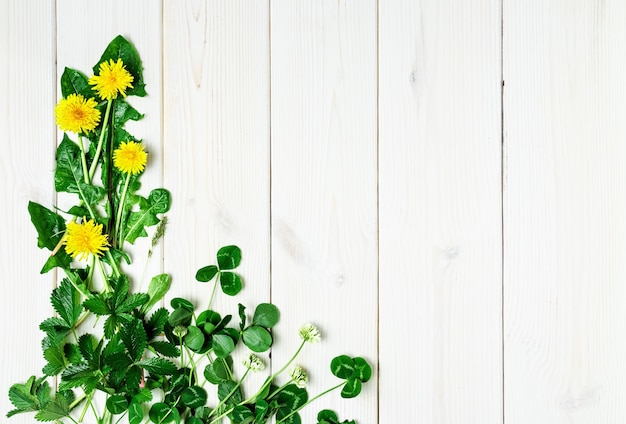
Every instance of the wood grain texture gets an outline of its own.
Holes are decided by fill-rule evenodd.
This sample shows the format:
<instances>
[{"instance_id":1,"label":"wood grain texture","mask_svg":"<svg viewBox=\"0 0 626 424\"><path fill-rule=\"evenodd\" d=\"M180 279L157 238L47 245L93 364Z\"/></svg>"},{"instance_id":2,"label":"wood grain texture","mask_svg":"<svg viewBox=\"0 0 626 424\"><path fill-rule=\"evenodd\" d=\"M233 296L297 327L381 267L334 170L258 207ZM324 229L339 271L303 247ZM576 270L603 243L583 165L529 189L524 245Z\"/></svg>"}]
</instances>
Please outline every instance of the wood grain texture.
<instances>
[{"instance_id":1,"label":"wood grain texture","mask_svg":"<svg viewBox=\"0 0 626 424\"><path fill-rule=\"evenodd\" d=\"M41 355L39 323L53 312L49 304L49 293L54 283L53 273L40 276L39 271L47 259L47 251L37 249L37 234L31 224L27 209L29 200L50 206L54 200L51 172L53 168L55 132L55 125L52 111L55 104L55 67L54 10L51 4L20 0L1 2L0 7L0 50L4 60L0 70L0 89L3 94L0 100L0 133L3 137L0 164L0 220L2 224L0 231L0 266L3 276L0 292L2 311L0 354L1 373L0 384L0 413L5 421L4 415L13 408L7 397L9 387L15 383L22 383L33 374L39 374L45 363ZM11 419L12 424L32 423L32 416L22 416Z\"/></svg>"},{"instance_id":2,"label":"wood grain texture","mask_svg":"<svg viewBox=\"0 0 626 424\"><path fill-rule=\"evenodd\" d=\"M380 337L380 422L473 423L502 423L501 297L500 136L500 10L497 1L474 2L471 6L449 1L407 1L384 3L379 6L379 79Z\"/></svg>"},{"instance_id":3,"label":"wood grain texture","mask_svg":"<svg viewBox=\"0 0 626 424\"><path fill-rule=\"evenodd\" d=\"M303 323L312 322L320 328L323 338L321 345L307 345L296 363L305 363L310 374L309 392L312 396L338 383L328 370L331 359L338 354L360 355L377 364L377 256L376 57L376 1L343 1L295 2L287 0L271 2L272 139L272 301L282 309L283 318L278 328L280 336L273 353L274 366L282 366L299 346L298 329ZM317 411L326 407L336 410L341 419L356 419L362 423L377 421L376 381L365 387L363 395L355 400L340 402L339 392L334 392L303 411L303 422L314 422Z\"/></svg>"},{"instance_id":4,"label":"wood grain texture","mask_svg":"<svg viewBox=\"0 0 626 424\"><path fill-rule=\"evenodd\" d=\"M506 1L504 6L505 144L506 148L505 213L505 417L507 423L605 423L622 422L625 416L626 368L623 359L626 354L626 311L624 307L626 270L624 262L626 228L624 224L626 187L623 163L625 159L623 114L626 104L625 62L623 56L626 37L623 27L626 5L622 1L584 2L580 1L528 2L523 3Z\"/></svg>"},{"instance_id":5,"label":"wood grain texture","mask_svg":"<svg viewBox=\"0 0 626 424\"><path fill-rule=\"evenodd\" d=\"M252 314L257 303L270 301L269 183L269 13L267 0L258 2L224 0L208 2L198 1L166 1L164 12L164 154L167 159L164 171L165 186L174 194L169 226L165 238L165 271L174 275L171 296L188 296L203 310L207 308L213 285L195 282L195 273L200 267L216 263L215 254L221 246L236 244L243 250L242 264L238 270L244 279L244 290L233 300L219 291L212 309L237 317L237 301L249 307L248 314ZM260 386L265 376L255 374L245 381Z\"/></svg>"}]
</instances>

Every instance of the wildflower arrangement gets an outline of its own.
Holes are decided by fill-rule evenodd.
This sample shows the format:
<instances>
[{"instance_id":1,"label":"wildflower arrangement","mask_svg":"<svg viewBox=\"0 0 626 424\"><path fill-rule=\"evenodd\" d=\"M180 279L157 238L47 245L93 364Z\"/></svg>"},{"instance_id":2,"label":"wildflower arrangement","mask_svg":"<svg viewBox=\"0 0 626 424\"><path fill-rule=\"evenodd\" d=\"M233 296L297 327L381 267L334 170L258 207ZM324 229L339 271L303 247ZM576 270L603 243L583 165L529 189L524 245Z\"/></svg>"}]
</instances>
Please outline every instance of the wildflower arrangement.
<instances>
[{"instance_id":1,"label":"wildflower arrangement","mask_svg":"<svg viewBox=\"0 0 626 424\"><path fill-rule=\"evenodd\" d=\"M27 208L38 236L38 246L52 251L41 272L61 269L64 276L49 298L56 314L39 325L43 333L42 350L46 362L41 375L11 386L8 396L15 409L6 416L29 412L39 421L109 424L123 422L132 424L157 423L216 424L225 421L240 424L257 423L300 424L299 411L317 398L335 389L345 398L356 397L373 372L364 358L341 355L331 360L330 371L339 379L337 385L311 398L306 390L308 375L303 367L294 363L304 346L321 341L320 331L312 324L304 324L298 333L302 343L289 361L268 377L255 393L243 394L246 375L265 371L262 354L272 348L274 327L279 321L279 308L267 302L256 305L251 317L240 303L232 326L233 314L223 315L211 308L218 285L227 296L237 296L244 284L236 269L241 261L241 250L236 246L224 246L216 253L216 263L199 268L195 280L208 284L212 294L207 309L199 310L188 298L172 298L169 309L159 305L172 284L169 274L153 276L146 293L133 292L133 283L123 269L133 263L124 248L153 232L150 254L164 233L170 204L170 193L164 188L153 189L146 198L140 192L140 179L150 158L141 140L124 130L125 123L143 117L125 98L146 95L141 59L133 46L120 35L108 45L89 79L78 70L66 68L60 79L62 97L54 111L58 127L65 133L56 153L55 188L58 193L69 193L77 202L65 211L30 202ZM350 420L340 421L336 413L325 408L317 416L318 424L355 424ZM233 354L239 348L245 357L239 368L234 365Z\"/></svg>"}]
</instances>

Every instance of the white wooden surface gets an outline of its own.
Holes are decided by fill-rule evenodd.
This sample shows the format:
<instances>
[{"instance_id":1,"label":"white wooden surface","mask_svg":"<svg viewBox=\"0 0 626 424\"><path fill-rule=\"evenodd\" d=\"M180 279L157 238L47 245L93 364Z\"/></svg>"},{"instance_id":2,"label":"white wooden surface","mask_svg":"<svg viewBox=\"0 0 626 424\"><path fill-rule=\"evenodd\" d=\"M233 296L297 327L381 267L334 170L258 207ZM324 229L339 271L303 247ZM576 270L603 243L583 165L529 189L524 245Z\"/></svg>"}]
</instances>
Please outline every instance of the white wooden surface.
<instances>
[{"instance_id":1,"label":"white wooden surface","mask_svg":"<svg viewBox=\"0 0 626 424\"><path fill-rule=\"evenodd\" d=\"M56 132L52 112L58 98L58 77L65 66L88 70L111 38L122 33L136 45L144 62L148 98L131 100L147 116L132 129L149 146L151 163L144 187L164 186L172 192L173 204L163 249L147 268L146 275L164 271L174 275L173 296L189 296L201 303L208 298L206 289L194 281L195 270L211 261L217 247L235 242L244 249L245 302L273 301L282 309L272 360L278 365L294 350L297 329L305 320L317 323L325 340L303 352L314 390L332 385L327 360L338 353L361 354L375 364L375 376L360 398L342 403L334 394L318 402L362 423L620 423L626 419L626 235L624 119L626 92L626 4L620 0L479 1L425 0L316 0L107 1L59 0L55 3L8 0L0 2L0 91L0 133L3 138L0 159L0 254L2 319L0 353L0 414L8 412L7 387L41 369L38 323L51 313L47 300L55 276L38 274L46 254L39 250L26 211L28 199L51 205L55 200L52 177ZM22 416L8 422L32 423L32 417ZM314 424L314 406L304 420Z\"/></svg>"}]
</instances>

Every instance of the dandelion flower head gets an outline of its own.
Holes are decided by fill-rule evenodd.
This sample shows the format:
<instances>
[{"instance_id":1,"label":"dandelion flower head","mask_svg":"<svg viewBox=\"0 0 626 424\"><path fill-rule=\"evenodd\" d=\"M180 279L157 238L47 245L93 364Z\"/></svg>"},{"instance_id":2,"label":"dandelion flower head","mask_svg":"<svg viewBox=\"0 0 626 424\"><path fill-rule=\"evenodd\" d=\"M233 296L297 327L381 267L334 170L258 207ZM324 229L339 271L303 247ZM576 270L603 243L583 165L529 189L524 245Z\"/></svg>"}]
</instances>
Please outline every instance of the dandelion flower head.
<instances>
[{"instance_id":1,"label":"dandelion flower head","mask_svg":"<svg viewBox=\"0 0 626 424\"><path fill-rule=\"evenodd\" d=\"M258 372L263 370L265 368L265 364L262 361L258 356L254 354L250 354L250 356L242 361L242 364L247 368L254 372Z\"/></svg>"},{"instance_id":2,"label":"dandelion flower head","mask_svg":"<svg viewBox=\"0 0 626 424\"><path fill-rule=\"evenodd\" d=\"M127 71L121 59L115 62L110 58L109 62L101 62L99 70L99 75L94 76L89 79L89 84L94 86L100 97L107 100L116 99L120 93L125 98L127 88L133 88L132 83L134 79L132 75Z\"/></svg>"},{"instance_id":3,"label":"dandelion flower head","mask_svg":"<svg viewBox=\"0 0 626 424\"><path fill-rule=\"evenodd\" d=\"M54 110L56 121L59 128L63 131L69 131L77 134L91 131L97 126L100 121L100 112L97 108L97 102L92 98L86 98L79 94L70 94L65 98L60 100Z\"/></svg>"},{"instance_id":4,"label":"dandelion flower head","mask_svg":"<svg viewBox=\"0 0 626 424\"><path fill-rule=\"evenodd\" d=\"M289 374L292 380L296 385L297 387L302 388L306 387L308 380L308 376L305 370L299 365L298 365L290 370Z\"/></svg>"},{"instance_id":5,"label":"dandelion flower head","mask_svg":"<svg viewBox=\"0 0 626 424\"><path fill-rule=\"evenodd\" d=\"M306 342L317 343L321 341L321 336L319 330L312 324L308 323L300 328L299 332L300 338Z\"/></svg>"},{"instance_id":6,"label":"dandelion flower head","mask_svg":"<svg viewBox=\"0 0 626 424\"><path fill-rule=\"evenodd\" d=\"M100 256L104 251L109 250L107 236L102 233L102 224L97 224L92 220L85 220L81 223L71 222L67 224L65 239L65 250L71 257L79 260L83 260L88 258L90 254Z\"/></svg>"},{"instance_id":7,"label":"dandelion flower head","mask_svg":"<svg viewBox=\"0 0 626 424\"><path fill-rule=\"evenodd\" d=\"M147 155L142 144L132 141L127 142L122 142L118 148L113 153L114 166L123 173L128 174L133 174L133 175L141 173L144 169L147 161Z\"/></svg>"}]
</instances>

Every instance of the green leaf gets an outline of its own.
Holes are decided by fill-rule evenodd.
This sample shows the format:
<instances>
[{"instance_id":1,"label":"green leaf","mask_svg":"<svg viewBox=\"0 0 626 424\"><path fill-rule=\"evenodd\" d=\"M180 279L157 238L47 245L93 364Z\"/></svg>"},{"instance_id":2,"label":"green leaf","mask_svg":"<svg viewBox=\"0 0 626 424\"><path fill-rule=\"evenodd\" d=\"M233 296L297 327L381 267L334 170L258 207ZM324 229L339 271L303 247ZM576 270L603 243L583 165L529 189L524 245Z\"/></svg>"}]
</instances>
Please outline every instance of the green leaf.
<instances>
[{"instance_id":1,"label":"green leaf","mask_svg":"<svg viewBox=\"0 0 626 424\"><path fill-rule=\"evenodd\" d=\"M289 411L289 412L297 410L298 408L306 403L308 399L308 394L306 389L297 387L295 384L289 384L279 393L277 399L280 405L282 405L280 409Z\"/></svg>"},{"instance_id":2,"label":"green leaf","mask_svg":"<svg viewBox=\"0 0 626 424\"><path fill-rule=\"evenodd\" d=\"M357 396L361 391L362 387L362 383L359 379L353 378L349 378L346 382L341 392L341 398L353 398Z\"/></svg>"},{"instance_id":3,"label":"green leaf","mask_svg":"<svg viewBox=\"0 0 626 424\"><path fill-rule=\"evenodd\" d=\"M339 378L347 379L353 375L355 368L355 364L353 359L346 355L341 355L334 358L331 362L331 370L332 374Z\"/></svg>"},{"instance_id":4,"label":"green leaf","mask_svg":"<svg viewBox=\"0 0 626 424\"><path fill-rule=\"evenodd\" d=\"M137 121L145 116L141 114L127 102L119 97L114 103L113 112L114 121L117 126L123 126L127 121L132 120Z\"/></svg>"},{"instance_id":5,"label":"green leaf","mask_svg":"<svg viewBox=\"0 0 626 424\"><path fill-rule=\"evenodd\" d=\"M129 424L141 424L144 418L143 410L140 404L133 399L130 403L128 407L128 418Z\"/></svg>"},{"instance_id":6,"label":"green leaf","mask_svg":"<svg viewBox=\"0 0 626 424\"><path fill-rule=\"evenodd\" d=\"M132 322L122 325L121 332L121 338L132 360L137 361L141 358L145 350L147 343L147 337L142 322L138 319L134 319Z\"/></svg>"},{"instance_id":7,"label":"green leaf","mask_svg":"<svg viewBox=\"0 0 626 424\"><path fill-rule=\"evenodd\" d=\"M268 402L263 399L261 399L256 402L255 409L255 417L258 423L259 422L265 422L265 417L268 411L269 407L269 406Z\"/></svg>"},{"instance_id":8,"label":"green leaf","mask_svg":"<svg viewBox=\"0 0 626 424\"><path fill-rule=\"evenodd\" d=\"M47 361L46 365L43 369L44 374L49 376L53 376L58 374L63 371L66 365L66 361L62 347L58 345L54 345L45 349L43 353L44 357Z\"/></svg>"},{"instance_id":9,"label":"green leaf","mask_svg":"<svg viewBox=\"0 0 626 424\"><path fill-rule=\"evenodd\" d=\"M246 307L240 303L238 305L238 311L240 319L240 328L242 331L245 327L247 318L245 313Z\"/></svg>"},{"instance_id":10,"label":"green leaf","mask_svg":"<svg viewBox=\"0 0 626 424\"><path fill-rule=\"evenodd\" d=\"M67 278L62 280L60 285L52 291L51 298L51 302L54 309L65 322L68 327L73 327L79 318L82 311L82 307L80 303L80 299L78 291L74 287Z\"/></svg>"},{"instance_id":11,"label":"green leaf","mask_svg":"<svg viewBox=\"0 0 626 424\"><path fill-rule=\"evenodd\" d=\"M149 412L149 416L151 421L156 424L163 424L173 422L180 423L180 417L178 412L176 408L172 408L166 404L161 402L159 402L152 405Z\"/></svg>"},{"instance_id":12,"label":"green leaf","mask_svg":"<svg viewBox=\"0 0 626 424\"><path fill-rule=\"evenodd\" d=\"M228 405L235 405L241 403L243 399L241 389L234 381L230 380L226 380L218 383L218 399Z\"/></svg>"},{"instance_id":13,"label":"green leaf","mask_svg":"<svg viewBox=\"0 0 626 424\"><path fill-rule=\"evenodd\" d=\"M71 68L66 67L63 72L60 79L61 91L63 98L67 98L71 94L79 94L86 98L89 98L93 97L93 92L91 87L88 83L87 77L79 71Z\"/></svg>"},{"instance_id":14,"label":"green leaf","mask_svg":"<svg viewBox=\"0 0 626 424\"><path fill-rule=\"evenodd\" d=\"M261 303L256 307L255 312L253 318L253 324L261 326L266 328L270 328L277 324L279 320L279 311L277 307L271 304L267 303Z\"/></svg>"},{"instance_id":15,"label":"green leaf","mask_svg":"<svg viewBox=\"0 0 626 424\"><path fill-rule=\"evenodd\" d=\"M199 408L197 407L205 406L207 401L207 392L200 386L195 385L186 388L181 395L181 399L184 405L192 409Z\"/></svg>"},{"instance_id":16,"label":"green leaf","mask_svg":"<svg viewBox=\"0 0 626 424\"><path fill-rule=\"evenodd\" d=\"M362 383L368 382L372 375L372 368L364 358L360 357L356 357L352 359L354 360L355 368L352 378L358 378Z\"/></svg>"},{"instance_id":17,"label":"green leaf","mask_svg":"<svg viewBox=\"0 0 626 424\"><path fill-rule=\"evenodd\" d=\"M175 373L178 369L175 364L174 364L168 360L161 358L150 358L136 363L137 365L143 368L152 374L159 375L169 375Z\"/></svg>"},{"instance_id":18,"label":"green leaf","mask_svg":"<svg viewBox=\"0 0 626 424\"><path fill-rule=\"evenodd\" d=\"M326 409L321 411L320 411L317 416L318 424L338 424L338 417L337 415L334 411Z\"/></svg>"},{"instance_id":19,"label":"green leaf","mask_svg":"<svg viewBox=\"0 0 626 424\"><path fill-rule=\"evenodd\" d=\"M42 408L35 416L35 419L39 421L52 421L61 419L61 418L69 416L69 404L67 400L63 395L57 394L56 398L45 405Z\"/></svg>"},{"instance_id":20,"label":"green leaf","mask_svg":"<svg viewBox=\"0 0 626 424\"><path fill-rule=\"evenodd\" d=\"M229 357L227 358L217 358L214 362L207 365L204 371L204 376L209 382L213 384L217 384L223 381L230 379L230 367L227 360L231 358ZM231 364L232 366L232 359Z\"/></svg>"},{"instance_id":21,"label":"green leaf","mask_svg":"<svg viewBox=\"0 0 626 424\"><path fill-rule=\"evenodd\" d=\"M156 310L151 316L147 323L146 330L150 340L159 334L163 333L165 324L166 324L169 316L168 310L162 307Z\"/></svg>"},{"instance_id":22,"label":"green leaf","mask_svg":"<svg viewBox=\"0 0 626 424\"><path fill-rule=\"evenodd\" d=\"M145 315L155 304L161 300L168 291L171 285L171 277L167 274L159 274L151 279L148 290L149 301L142 307L142 313Z\"/></svg>"},{"instance_id":23,"label":"green leaf","mask_svg":"<svg viewBox=\"0 0 626 424\"><path fill-rule=\"evenodd\" d=\"M91 312L97 315L109 315L113 312L106 301L100 297L96 296L92 298L88 299L83 302L83 307Z\"/></svg>"},{"instance_id":24,"label":"green leaf","mask_svg":"<svg viewBox=\"0 0 626 424\"><path fill-rule=\"evenodd\" d=\"M135 212L131 212L126 223L126 227L124 233L124 239L132 244L139 237L143 237L147 236L147 232L145 231L145 227L155 225L159 223L160 219L155 216L159 213L164 213L168 211L170 206L170 193L164 189L155 189L150 194L148 198L139 200L140 210Z\"/></svg>"},{"instance_id":25,"label":"green leaf","mask_svg":"<svg viewBox=\"0 0 626 424\"><path fill-rule=\"evenodd\" d=\"M272 337L268 330L262 327L258 326L250 326L243 331L243 341L246 346L255 352L263 352L267 351L272 344Z\"/></svg>"},{"instance_id":26,"label":"green leaf","mask_svg":"<svg viewBox=\"0 0 626 424\"><path fill-rule=\"evenodd\" d=\"M213 279L218 272L218 270L217 266L213 265L210 265L203 267L198 270L195 277L197 281L202 282L208 282Z\"/></svg>"},{"instance_id":27,"label":"green leaf","mask_svg":"<svg viewBox=\"0 0 626 424\"><path fill-rule=\"evenodd\" d=\"M254 420L254 416L251 410L247 406L241 405L237 405L233 410L231 414L232 420L237 423L249 423Z\"/></svg>"},{"instance_id":28,"label":"green leaf","mask_svg":"<svg viewBox=\"0 0 626 424\"><path fill-rule=\"evenodd\" d=\"M124 300L120 305L116 307L116 313L118 314L126 312L132 312L136 308L145 304L149 300L149 296L144 293L133 293Z\"/></svg>"},{"instance_id":29,"label":"green leaf","mask_svg":"<svg viewBox=\"0 0 626 424\"><path fill-rule=\"evenodd\" d=\"M28 211L32 222L38 234L38 248L46 248L51 251L54 250L63 236L66 228L64 219L56 213L35 202L28 202Z\"/></svg>"},{"instance_id":30,"label":"green leaf","mask_svg":"<svg viewBox=\"0 0 626 424\"><path fill-rule=\"evenodd\" d=\"M241 251L239 247L232 245L230 246L225 246L219 249L217 253L217 259L218 265L220 270L230 270L234 269L239 266L241 259Z\"/></svg>"},{"instance_id":31,"label":"green leaf","mask_svg":"<svg viewBox=\"0 0 626 424\"><path fill-rule=\"evenodd\" d=\"M151 347L157 352L162 355L168 357L180 357L180 351L174 344L164 341L154 341L149 344L150 348Z\"/></svg>"},{"instance_id":32,"label":"green leaf","mask_svg":"<svg viewBox=\"0 0 626 424\"><path fill-rule=\"evenodd\" d=\"M198 327L194 326L187 327L188 333L184 336L183 341L186 346L191 350L195 352L201 350L204 344L205 340L204 334Z\"/></svg>"},{"instance_id":33,"label":"green leaf","mask_svg":"<svg viewBox=\"0 0 626 424\"><path fill-rule=\"evenodd\" d=\"M78 194L83 201L88 205L96 204L104 196L105 192L103 188L95 186L85 183L83 169L81 163L81 155L79 147L64 133L64 137L57 150L57 165L54 176L55 188L57 192L65 192Z\"/></svg>"},{"instance_id":34,"label":"green leaf","mask_svg":"<svg viewBox=\"0 0 626 424\"><path fill-rule=\"evenodd\" d=\"M113 395L107 399L106 403L106 407L109 412L114 415L120 414L128 409L129 403L125 396L121 395Z\"/></svg>"},{"instance_id":35,"label":"green leaf","mask_svg":"<svg viewBox=\"0 0 626 424\"><path fill-rule=\"evenodd\" d=\"M189 416L191 417L187 417L185 421L185 424L204 424L204 421L201 419L195 416Z\"/></svg>"},{"instance_id":36,"label":"green leaf","mask_svg":"<svg viewBox=\"0 0 626 424\"><path fill-rule=\"evenodd\" d=\"M176 309L177 308L183 308L189 311L193 312L195 308L193 304L188 300L183 298L178 297L174 298L170 301L170 303L171 307Z\"/></svg>"},{"instance_id":37,"label":"green leaf","mask_svg":"<svg viewBox=\"0 0 626 424\"><path fill-rule=\"evenodd\" d=\"M121 59L126 69L133 77L132 88L128 89L126 95L135 95L141 97L146 96L145 85L142 73L143 69L140 57L134 46L122 36L118 35L107 46L98 63L93 69L94 74L99 75L99 68L101 63L111 60L115 62L119 59Z\"/></svg>"},{"instance_id":38,"label":"green leaf","mask_svg":"<svg viewBox=\"0 0 626 424\"><path fill-rule=\"evenodd\" d=\"M30 388L25 384L15 384L9 388L9 399L13 406L22 411L33 411L38 409L39 405L37 397L33 394L31 392ZM35 377L31 377L33 381Z\"/></svg>"},{"instance_id":39,"label":"green leaf","mask_svg":"<svg viewBox=\"0 0 626 424\"><path fill-rule=\"evenodd\" d=\"M240 277L236 274L231 272L226 271L224 272L220 272L219 276L220 282L221 287L223 292L228 295L233 296L237 294L241 291L242 287L242 282Z\"/></svg>"},{"instance_id":40,"label":"green leaf","mask_svg":"<svg viewBox=\"0 0 626 424\"><path fill-rule=\"evenodd\" d=\"M218 333L213 336L212 342L212 346L217 357L220 358L224 358L228 356L233 351L235 346L233 340L229 335Z\"/></svg>"},{"instance_id":41,"label":"green leaf","mask_svg":"<svg viewBox=\"0 0 626 424\"><path fill-rule=\"evenodd\" d=\"M180 325L186 326L190 324L193 312L185 308L181 307L174 309L168 318L168 323L173 327Z\"/></svg>"},{"instance_id":42,"label":"green leaf","mask_svg":"<svg viewBox=\"0 0 626 424\"><path fill-rule=\"evenodd\" d=\"M150 204L153 212L160 214L168 212L170 208L171 196L168 190L162 188L158 188L151 191L148 197L148 201Z\"/></svg>"}]
</instances>

